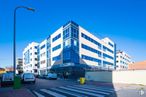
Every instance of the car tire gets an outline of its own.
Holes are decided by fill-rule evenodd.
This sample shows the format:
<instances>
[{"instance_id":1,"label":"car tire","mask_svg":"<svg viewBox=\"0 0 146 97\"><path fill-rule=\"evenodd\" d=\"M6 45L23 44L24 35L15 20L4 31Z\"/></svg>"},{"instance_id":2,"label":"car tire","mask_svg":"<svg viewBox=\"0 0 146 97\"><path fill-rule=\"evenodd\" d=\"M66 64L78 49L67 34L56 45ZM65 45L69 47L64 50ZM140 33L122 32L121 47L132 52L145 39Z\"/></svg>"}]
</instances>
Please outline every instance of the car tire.
<instances>
[{"instance_id":1,"label":"car tire","mask_svg":"<svg viewBox=\"0 0 146 97\"><path fill-rule=\"evenodd\" d=\"M4 87L5 85L5 84L1 82L1 87Z\"/></svg>"},{"instance_id":2,"label":"car tire","mask_svg":"<svg viewBox=\"0 0 146 97\"><path fill-rule=\"evenodd\" d=\"M34 85L36 81L33 81L33 83Z\"/></svg>"}]
</instances>

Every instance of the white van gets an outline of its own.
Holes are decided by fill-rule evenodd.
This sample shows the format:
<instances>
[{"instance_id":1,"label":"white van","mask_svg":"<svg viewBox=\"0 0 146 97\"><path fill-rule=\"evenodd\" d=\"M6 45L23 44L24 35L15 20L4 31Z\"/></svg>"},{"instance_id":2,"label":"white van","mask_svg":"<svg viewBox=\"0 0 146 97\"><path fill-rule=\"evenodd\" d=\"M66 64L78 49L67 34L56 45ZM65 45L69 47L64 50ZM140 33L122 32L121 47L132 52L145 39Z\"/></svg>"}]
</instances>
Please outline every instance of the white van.
<instances>
[{"instance_id":1,"label":"white van","mask_svg":"<svg viewBox=\"0 0 146 97\"><path fill-rule=\"evenodd\" d=\"M35 83L36 79L34 74L32 73L23 73L21 76L22 83L31 82L31 83Z\"/></svg>"}]
</instances>

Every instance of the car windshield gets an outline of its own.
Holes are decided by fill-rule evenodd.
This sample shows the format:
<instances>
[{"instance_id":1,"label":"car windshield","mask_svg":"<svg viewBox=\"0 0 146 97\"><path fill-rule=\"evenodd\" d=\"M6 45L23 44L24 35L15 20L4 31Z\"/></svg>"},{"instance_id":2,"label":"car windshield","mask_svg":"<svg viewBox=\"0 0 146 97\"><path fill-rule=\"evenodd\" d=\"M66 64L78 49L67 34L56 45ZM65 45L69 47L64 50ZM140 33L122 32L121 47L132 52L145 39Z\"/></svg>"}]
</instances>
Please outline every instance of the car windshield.
<instances>
[{"instance_id":1,"label":"car windshield","mask_svg":"<svg viewBox=\"0 0 146 97\"><path fill-rule=\"evenodd\" d=\"M24 77L27 78L34 78L34 75L29 73L28 74L24 74Z\"/></svg>"},{"instance_id":2,"label":"car windshield","mask_svg":"<svg viewBox=\"0 0 146 97\"><path fill-rule=\"evenodd\" d=\"M8 79L13 79L13 73L5 73L4 75L3 73L3 78L7 80Z\"/></svg>"}]
</instances>

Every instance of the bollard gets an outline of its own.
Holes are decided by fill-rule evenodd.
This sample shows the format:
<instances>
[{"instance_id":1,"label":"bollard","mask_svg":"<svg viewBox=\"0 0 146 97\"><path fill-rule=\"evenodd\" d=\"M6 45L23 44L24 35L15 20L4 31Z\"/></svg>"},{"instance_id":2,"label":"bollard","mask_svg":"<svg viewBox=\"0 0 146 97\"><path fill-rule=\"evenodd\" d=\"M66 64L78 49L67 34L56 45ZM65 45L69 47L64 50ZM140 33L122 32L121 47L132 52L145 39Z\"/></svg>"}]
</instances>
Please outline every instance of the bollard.
<instances>
[{"instance_id":1,"label":"bollard","mask_svg":"<svg viewBox=\"0 0 146 97\"><path fill-rule=\"evenodd\" d=\"M83 77L80 78L80 83L81 85L85 84L85 78Z\"/></svg>"}]
</instances>

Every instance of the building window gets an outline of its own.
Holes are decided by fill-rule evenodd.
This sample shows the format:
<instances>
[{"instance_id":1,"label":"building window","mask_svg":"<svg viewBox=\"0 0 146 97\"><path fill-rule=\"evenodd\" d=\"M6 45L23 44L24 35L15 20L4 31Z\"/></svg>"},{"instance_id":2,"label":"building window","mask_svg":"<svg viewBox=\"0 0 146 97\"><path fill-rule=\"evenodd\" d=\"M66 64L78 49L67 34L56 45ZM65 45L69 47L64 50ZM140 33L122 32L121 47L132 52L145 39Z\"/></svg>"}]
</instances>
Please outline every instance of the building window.
<instances>
[{"instance_id":1,"label":"building window","mask_svg":"<svg viewBox=\"0 0 146 97\"><path fill-rule=\"evenodd\" d=\"M37 49L39 47L36 46L33 48Z\"/></svg>"},{"instance_id":2,"label":"building window","mask_svg":"<svg viewBox=\"0 0 146 97\"><path fill-rule=\"evenodd\" d=\"M113 51L108 48L104 46L103 47L103 51L107 51L113 54Z\"/></svg>"},{"instance_id":3,"label":"building window","mask_svg":"<svg viewBox=\"0 0 146 97\"><path fill-rule=\"evenodd\" d=\"M113 63L105 61L103 61L103 65L113 65Z\"/></svg>"},{"instance_id":4,"label":"building window","mask_svg":"<svg viewBox=\"0 0 146 97\"><path fill-rule=\"evenodd\" d=\"M113 59L113 57L104 53L103 56L103 58L106 58Z\"/></svg>"},{"instance_id":5,"label":"building window","mask_svg":"<svg viewBox=\"0 0 146 97\"><path fill-rule=\"evenodd\" d=\"M61 48L61 44L58 45L52 48L52 52L53 51L57 50Z\"/></svg>"},{"instance_id":6,"label":"building window","mask_svg":"<svg viewBox=\"0 0 146 97\"><path fill-rule=\"evenodd\" d=\"M35 52L35 55L37 55L37 52Z\"/></svg>"},{"instance_id":7,"label":"building window","mask_svg":"<svg viewBox=\"0 0 146 97\"><path fill-rule=\"evenodd\" d=\"M53 42L60 38L61 36L61 34L59 34L51 40L53 41Z\"/></svg>"},{"instance_id":8,"label":"building window","mask_svg":"<svg viewBox=\"0 0 146 97\"><path fill-rule=\"evenodd\" d=\"M91 38L83 33L80 35L87 40L97 45L100 50L101 48L101 44L95 40Z\"/></svg>"},{"instance_id":9,"label":"building window","mask_svg":"<svg viewBox=\"0 0 146 97\"><path fill-rule=\"evenodd\" d=\"M41 46L41 49L45 48L45 44Z\"/></svg>"},{"instance_id":10,"label":"building window","mask_svg":"<svg viewBox=\"0 0 146 97\"><path fill-rule=\"evenodd\" d=\"M87 60L96 62L101 63L101 60L96 58L95 58L85 55L82 54L82 59L86 59Z\"/></svg>"},{"instance_id":11,"label":"building window","mask_svg":"<svg viewBox=\"0 0 146 97\"><path fill-rule=\"evenodd\" d=\"M84 44L81 45L82 47L83 48L90 51L95 53L98 54L99 57L101 57L101 52L95 49L88 46Z\"/></svg>"},{"instance_id":12,"label":"building window","mask_svg":"<svg viewBox=\"0 0 146 97\"><path fill-rule=\"evenodd\" d=\"M61 55L59 55L52 58L53 61L57 61L61 59Z\"/></svg>"},{"instance_id":13,"label":"building window","mask_svg":"<svg viewBox=\"0 0 146 97\"><path fill-rule=\"evenodd\" d=\"M108 43L112 48L113 46L113 44L109 42Z\"/></svg>"},{"instance_id":14,"label":"building window","mask_svg":"<svg viewBox=\"0 0 146 97\"><path fill-rule=\"evenodd\" d=\"M45 60L43 60L42 62L41 60L41 64L45 64Z\"/></svg>"},{"instance_id":15,"label":"building window","mask_svg":"<svg viewBox=\"0 0 146 97\"><path fill-rule=\"evenodd\" d=\"M37 73L37 70L35 68L34 73Z\"/></svg>"},{"instance_id":16,"label":"building window","mask_svg":"<svg viewBox=\"0 0 146 97\"><path fill-rule=\"evenodd\" d=\"M67 29L63 31L63 39L65 39L69 37L69 31L70 33L69 28L67 28Z\"/></svg>"}]
</instances>

